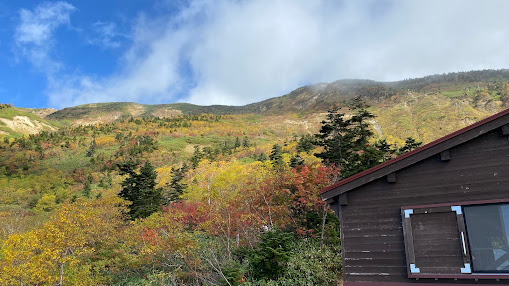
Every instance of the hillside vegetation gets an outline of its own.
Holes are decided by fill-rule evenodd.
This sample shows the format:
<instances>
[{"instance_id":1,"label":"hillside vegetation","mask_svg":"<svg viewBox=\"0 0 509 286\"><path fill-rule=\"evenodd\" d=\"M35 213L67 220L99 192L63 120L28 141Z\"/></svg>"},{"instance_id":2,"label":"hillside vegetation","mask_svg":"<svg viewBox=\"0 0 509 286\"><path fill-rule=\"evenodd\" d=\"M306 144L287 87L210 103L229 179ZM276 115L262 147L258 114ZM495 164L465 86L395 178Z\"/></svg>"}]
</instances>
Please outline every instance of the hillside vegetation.
<instances>
[{"instance_id":1,"label":"hillside vegetation","mask_svg":"<svg viewBox=\"0 0 509 286\"><path fill-rule=\"evenodd\" d=\"M32 134L36 134L42 131L55 131L59 125L58 123L48 121L33 113L28 110L14 107L6 104L0 104L0 137L9 138L18 138L25 135Z\"/></svg>"},{"instance_id":2,"label":"hillside vegetation","mask_svg":"<svg viewBox=\"0 0 509 286\"><path fill-rule=\"evenodd\" d=\"M316 155L326 152L328 146L320 147L314 134L321 132L322 120L330 118L329 107L338 104L337 117L347 121L355 114L348 108L350 100L359 94L369 105L375 117L359 125L369 137L363 139L364 144L372 146L380 138L401 148L409 136L426 143L496 112L507 105L509 82L506 71L481 71L434 76L392 83L350 80L304 87L284 96L241 107L214 106L204 107L187 104L145 105L130 103L112 103L92 104L63 109L52 113L0 105L0 119L5 123L21 117L34 126L29 132L0 124L0 230L0 285L335 285L341 274L341 258L338 220L319 197L319 191L342 177L342 169L324 163ZM361 149L354 149L351 156L365 156ZM368 124L372 131L365 132Z\"/></svg>"},{"instance_id":3,"label":"hillside vegetation","mask_svg":"<svg viewBox=\"0 0 509 286\"><path fill-rule=\"evenodd\" d=\"M62 109L48 115L47 119L58 121L69 126L76 126L86 124L109 123L131 117L164 118L188 114L213 114L217 115L256 114L265 116L286 114L299 117L305 115L313 117L323 117L326 111L334 105L344 107L346 102L356 96L360 96L371 106L371 110L377 117L373 124L380 137L392 137L396 143L409 136L426 142L447 134L507 107L509 98L509 70L485 70L483 71L461 72L393 82L379 82L367 80L341 80L330 83L322 83L299 88L286 95L243 106L200 106L182 103L155 105L145 105L133 103L107 103L89 104Z\"/></svg>"}]
</instances>

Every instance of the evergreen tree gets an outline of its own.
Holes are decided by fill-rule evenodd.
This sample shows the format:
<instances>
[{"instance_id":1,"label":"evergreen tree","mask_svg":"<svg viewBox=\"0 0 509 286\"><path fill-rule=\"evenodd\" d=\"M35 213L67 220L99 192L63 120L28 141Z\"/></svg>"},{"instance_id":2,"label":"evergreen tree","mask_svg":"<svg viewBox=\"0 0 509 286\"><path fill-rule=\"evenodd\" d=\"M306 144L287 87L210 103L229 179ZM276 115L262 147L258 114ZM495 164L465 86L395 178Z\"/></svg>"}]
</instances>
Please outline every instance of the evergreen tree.
<instances>
[{"instance_id":1,"label":"evergreen tree","mask_svg":"<svg viewBox=\"0 0 509 286\"><path fill-rule=\"evenodd\" d=\"M95 153L96 143L95 138L93 138L91 143L87 151L86 152L86 157L93 157L93 156Z\"/></svg>"},{"instance_id":2,"label":"evergreen tree","mask_svg":"<svg viewBox=\"0 0 509 286\"><path fill-rule=\"evenodd\" d=\"M384 162L392 158L392 156L396 153L397 149L398 148L393 148L393 146L391 144L387 143L386 139L381 139L376 142L375 141L375 146L380 152L384 154L382 160Z\"/></svg>"},{"instance_id":3,"label":"evergreen tree","mask_svg":"<svg viewBox=\"0 0 509 286\"><path fill-rule=\"evenodd\" d=\"M353 114L351 118L345 120L345 114L337 112L339 109L335 107L328 112L327 119L322 122L322 126L318 134L315 135L317 139L317 145L324 147L324 151L315 155L329 165L334 165L340 167L342 178L345 178L376 165L381 161L383 155L376 147L369 144L369 140L373 135L373 131L369 128L369 124L368 120L375 117L372 113L367 110L368 106L360 97L356 97L349 103L349 107Z\"/></svg>"},{"instance_id":4,"label":"evergreen tree","mask_svg":"<svg viewBox=\"0 0 509 286\"><path fill-rule=\"evenodd\" d=\"M84 183L82 192L84 197L89 198L91 197L91 184L89 180L86 180Z\"/></svg>"},{"instance_id":5,"label":"evergreen tree","mask_svg":"<svg viewBox=\"0 0 509 286\"><path fill-rule=\"evenodd\" d=\"M122 189L119 196L131 202L129 214L132 219L149 217L153 213L159 210L162 204L162 190L155 187L157 175L152 164L147 160L137 173L136 169L137 165L134 161L129 161L119 165L120 173L123 175L128 175L128 177L121 183Z\"/></svg>"},{"instance_id":6,"label":"evergreen tree","mask_svg":"<svg viewBox=\"0 0 509 286\"><path fill-rule=\"evenodd\" d=\"M234 145L234 149L236 149L240 147L241 145L241 143L239 137L236 137L236 139Z\"/></svg>"},{"instance_id":7,"label":"evergreen tree","mask_svg":"<svg viewBox=\"0 0 509 286\"><path fill-rule=\"evenodd\" d=\"M304 165L304 161L300 155L298 154L294 156L293 155L290 161L290 167L295 168L299 167Z\"/></svg>"},{"instance_id":8,"label":"evergreen tree","mask_svg":"<svg viewBox=\"0 0 509 286\"><path fill-rule=\"evenodd\" d=\"M405 142L405 145L399 149L397 153L399 155L412 150L422 145L422 142L419 142L414 139L415 138L409 137L408 137Z\"/></svg>"},{"instance_id":9,"label":"evergreen tree","mask_svg":"<svg viewBox=\"0 0 509 286\"><path fill-rule=\"evenodd\" d=\"M190 160L192 165L192 168L195 169L198 165L200 161L203 157L203 153L201 151L199 146L197 145L195 146L194 147L194 151L193 155Z\"/></svg>"},{"instance_id":10,"label":"evergreen tree","mask_svg":"<svg viewBox=\"0 0 509 286\"><path fill-rule=\"evenodd\" d=\"M341 169L341 177L345 178L370 168L382 162L390 159L396 153L400 154L418 147L421 143L416 141L412 138L408 138L404 147L403 147L396 152L397 148L393 147L384 140L379 140L373 145L369 141L374 135L369 125L369 120L375 117L372 113L368 111L368 105L357 96L349 103L349 107L353 114L351 118L345 120L345 114L338 112L338 108L335 107L329 111L326 120L322 121L322 125L319 134L314 135L317 139L316 144L324 147L324 151L315 155L320 158L328 165L335 165Z\"/></svg>"},{"instance_id":11,"label":"evergreen tree","mask_svg":"<svg viewBox=\"0 0 509 286\"><path fill-rule=\"evenodd\" d=\"M299 140L296 148L298 153L305 152L307 153L314 149L314 143L315 139L313 136L309 135L303 135Z\"/></svg>"},{"instance_id":12,"label":"evergreen tree","mask_svg":"<svg viewBox=\"0 0 509 286\"><path fill-rule=\"evenodd\" d=\"M372 113L367 110L368 106L360 97L356 97L349 103L349 107L353 114L351 118L345 120L345 114L337 112L339 109L335 107L328 112L326 120L322 121L322 126L318 134L315 135L317 139L317 145L324 146L324 151L315 155L323 160L326 164L338 166L341 170L341 177L345 178L374 166L378 164L381 160L383 155L376 147L369 144L369 139L373 136L373 132L369 127L369 120L375 117Z\"/></svg>"},{"instance_id":13,"label":"evergreen tree","mask_svg":"<svg viewBox=\"0 0 509 286\"><path fill-rule=\"evenodd\" d=\"M242 144L243 147L249 147L249 141L247 136L244 136Z\"/></svg>"},{"instance_id":14,"label":"evergreen tree","mask_svg":"<svg viewBox=\"0 0 509 286\"><path fill-rule=\"evenodd\" d=\"M282 148L278 143L274 144L270 155L269 154L269 158L271 161L273 166L280 166L284 165L283 156L282 158L283 151L282 153Z\"/></svg>"},{"instance_id":15,"label":"evergreen tree","mask_svg":"<svg viewBox=\"0 0 509 286\"><path fill-rule=\"evenodd\" d=\"M177 169L173 167L171 171L172 175L171 180L169 186L170 189L168 193L168 202L174 202L180 200L184 190L187 188L187 184L182 183L182 179L183 179L185 174L188 170L188 166L184 163L182 167Z\"/></svg>"},{"instance_id":16,"label":"evergreen tree","mask_svg":"<svg viewBox=\"0 0 509 286\"><path fill-rule=\"evenodd\" d=\"M260 153L257 157L257 159L255 160L262 162L264 162L268 160L268 158L266 154L264 153Z\"/></svg>"}]
</instances>

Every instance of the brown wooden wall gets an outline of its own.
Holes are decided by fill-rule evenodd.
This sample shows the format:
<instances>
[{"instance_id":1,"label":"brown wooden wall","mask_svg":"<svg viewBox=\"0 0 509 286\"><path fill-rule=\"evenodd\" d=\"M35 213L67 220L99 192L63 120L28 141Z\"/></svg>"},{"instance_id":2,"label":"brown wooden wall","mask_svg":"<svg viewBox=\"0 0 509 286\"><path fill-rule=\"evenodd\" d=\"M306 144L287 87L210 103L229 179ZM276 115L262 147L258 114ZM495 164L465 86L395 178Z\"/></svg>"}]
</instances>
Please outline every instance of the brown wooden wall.
<instances>
[{"instance_id":1,"label":"brown wooden wall","mask_svg":"<svg viewBox=\"0 0 509 286\"><path fill-rule=\"evenodd\" d=\"M385 282L475 284L509 284L509 280L491 280L441 279L437 281L433 279L408 279L407 275L401 217L401 206L407 206L509 198L509 142L507 136L503 136L501 130L497 129L450 149L450 161L440 161L438 154L396 172L397 183L388 183L385 177L364 185L347 193L348 204L340 207L343 256L343 267L345 286L350 282L362 281Z\"/></svg>"}]
</instances>

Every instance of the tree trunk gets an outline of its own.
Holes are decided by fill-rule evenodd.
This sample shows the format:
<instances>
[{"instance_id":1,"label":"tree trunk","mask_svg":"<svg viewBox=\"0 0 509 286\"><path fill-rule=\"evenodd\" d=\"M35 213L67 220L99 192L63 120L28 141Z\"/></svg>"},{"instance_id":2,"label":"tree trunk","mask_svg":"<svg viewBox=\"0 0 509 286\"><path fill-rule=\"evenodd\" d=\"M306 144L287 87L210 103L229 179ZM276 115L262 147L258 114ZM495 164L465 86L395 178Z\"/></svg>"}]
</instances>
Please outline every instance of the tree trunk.
<instances>
[{"instance_id":1,"label":"tree trunk","mask_svg":"<svg viewBox=\"0 0 509 286\"><path fill-rule=\"evenodd\" d=\"M62 286L63 284L63 275L64 267L64 263L60 263L60 277L59 284L57 285Z\"/></svg>"},{"instance_id":2,"label":"tree trunk","mask_svg":"<svg viewBox=\"0 0 509 286\"><path fill-rule=\"evenodd\" d=\"M328 204L324 204L323 215L322 219L321 236L320 248L322 249L324 241L324 236L325 226L327 214Z\"/></svg>"}]
</instances>

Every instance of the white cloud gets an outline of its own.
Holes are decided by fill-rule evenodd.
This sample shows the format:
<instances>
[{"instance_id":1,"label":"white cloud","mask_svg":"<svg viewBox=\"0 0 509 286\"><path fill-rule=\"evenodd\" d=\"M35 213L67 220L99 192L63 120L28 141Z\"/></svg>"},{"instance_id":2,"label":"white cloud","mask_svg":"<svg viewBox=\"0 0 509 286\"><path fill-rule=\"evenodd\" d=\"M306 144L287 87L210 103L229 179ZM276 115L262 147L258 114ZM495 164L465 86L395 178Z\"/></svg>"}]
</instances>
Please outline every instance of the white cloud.
<instances>
[{"instance_id":1,"label":"white cloud","mask_svg":"<svg viewBox=\"0 0 509 286\"><path fill-rule=\"evenodd\" d=\"M68 24L70 13L75 9L71 4L64 2L56 2L52 3L46 2L38 6L33 12L22 8L20 12L21 23L16 30L16 41L19 43L29 43L37 45L44 45L49 40L54 29L63 24Z\"/></svg>"},{"instance_id":2,"label":"white cloud","mask_svg":"<svg viewBox=\"0 0 509 286\"><path fill-rule=\"evenodd\" d=\"M20 22L15 31L15 41L20 53L28 58L35 66L44 68L53 72L58 68L59 64L51 59L49 53L53 44L53 33L59 26L69 24L70 13L76 9L71 4L64 2L44 2L31 11L22 8L19 13L20 18Z\"/></svg>"},{"instance_id":3,"label":"white cloud","mask_svg":"<svg viewBox=\"0 0 509 286\"><path fill-rule=\"evenodd\" d=\"M70 74L50 77L49 96L52 104L59 107L97 101L135 101L148 103L171 102L183 97L185 101L200 104L245 104L284 94L304 84L347 78L366 78L378 80L395 80L437 73L486 68L508 68L509 54L505 51L509 43L509 18L505 15L509 8L509 2L504 0L470 1L457 0L449 1L428 0L416 1L349 1L267 0L245 1L222 0L212 1L196 0L181 8L179 13L155 18L151 15L141 16L136 20L131 37L132 45L121 55L119 69L107 78L97 78L92 75ZM35 43L49 33L24 33ZM42 25L39 31L54 30L56 26ZM62 17L61 24L69 20Z\"/></svg>"},{"instance_id":4,"label":"white cloud","mask_svg":"<svg viewBox=\"0 0 509 286\"><path fill-rule=\"evenodd\" d=\"M116 24L112 22L104 22L98 21L93 24L92 28L94 35L88 40L89 44L96 45L106 49L115 49L120 47L122 41L129 37L124 34L119 32Z\"/></svg>"},{"instance_id":5,"label":"white cloud","mask_svg":"<svg viewBox=\"0 0 509 286\"><path fill-rule=\"evenodd\" d=\"M203 38L191 55L194 70L199 74L197 87L191 91L189 101L196 103L215 103L244 104L283 94L304 84L348 78L365 78L379 80L395 80L438 73L487 68L507 68L509 64L509 55L505 50L509 43L509 20L504 15L509 8L509 1L490 1L481 3L475 1L405 1L382 2L368 1L275 1L261 0L244 2L224 2L222 6L216 5L216 13L204 29Z\"/></svg>"}]
</instances>

